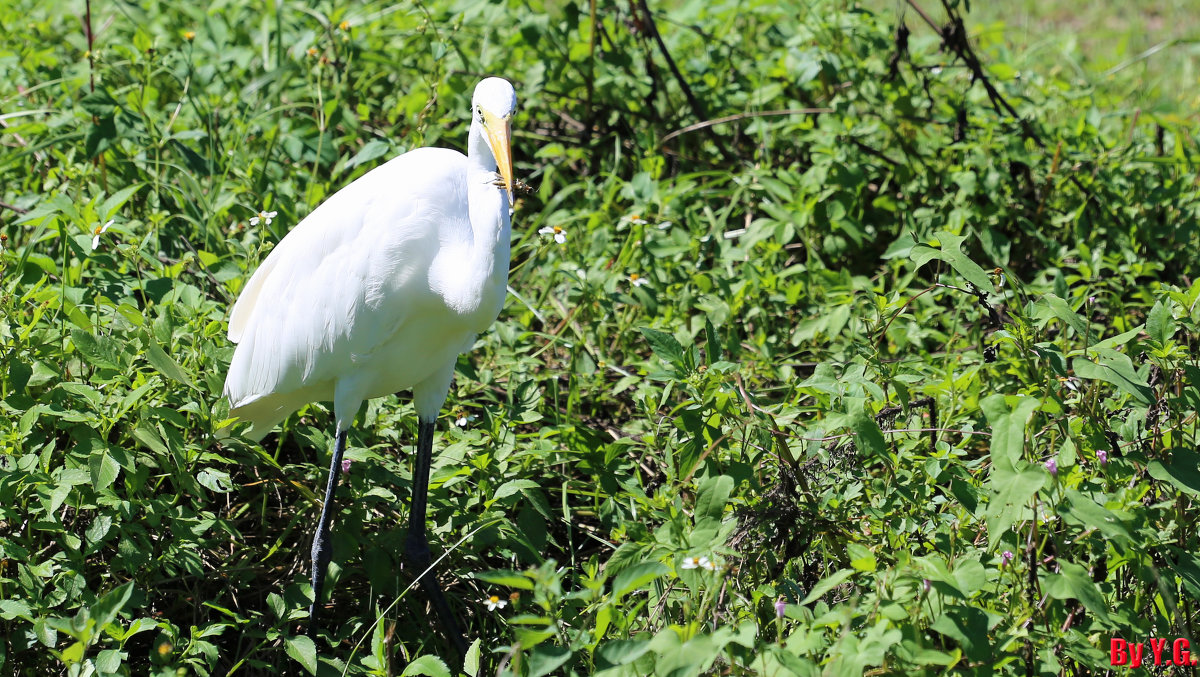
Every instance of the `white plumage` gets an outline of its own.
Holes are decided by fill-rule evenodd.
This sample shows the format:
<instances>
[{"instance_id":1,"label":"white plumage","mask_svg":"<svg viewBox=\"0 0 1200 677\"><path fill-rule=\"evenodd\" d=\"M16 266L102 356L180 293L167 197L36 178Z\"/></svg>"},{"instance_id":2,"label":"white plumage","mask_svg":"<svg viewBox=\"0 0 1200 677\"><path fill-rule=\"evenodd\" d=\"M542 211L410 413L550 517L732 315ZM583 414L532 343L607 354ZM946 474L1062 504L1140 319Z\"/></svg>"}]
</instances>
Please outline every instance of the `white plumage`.
<instances>
[{"instance_id":1,"label":"white plumage","mask_svg":"<svg viewBox=\"0 0 1200 677\"><path fill-rule=\"evenodd\" d=\"M419 417L433 419L445 399L456 359L497 316L505 296L509 258L509 194L497 182L498 163L482 121L487 117L506 126L515 106L515 95L507 82L493 77L477 86L468 157L449 149L423 148L408 152L364 175L319 206L278 244L251 278L232 309L228 335L237 345L224 388L235 415L252 423L248 436L257 440L297 408L311 401L334 401L339 430L347 430L362 401L412 387ZM511 173L507 156L499 164Z\"/></svg>"},{"instance_id":2,"label":"white plumage","mask_svg":"<svg viewBox=\"0 0 1200 677\"><path fill-rule=\"evenodd\" d=\"M406 556L422 575L420 581L460 650L466 650L449 607L429 570L430 556L425 528L426 504L435 420L448 392L457 359L496 318L505 299L510 252L510 211L512 203L511 120L516 108L515 91L506 80L488 77L475 87L467 155L444 149L425 148L411 151L364 175L319 206L278 244L251 278L230 313L229 336L237 345L223 389L232 406L231 414L252 424L246 435L258 440L288 415L308 402L333 400L337 429L325 496L312 547L312 591L308 634L317 638L324 578L333 552L329 536L346 435L363 400L412 388L419 421Z\"/></svg>"}]
</instances>

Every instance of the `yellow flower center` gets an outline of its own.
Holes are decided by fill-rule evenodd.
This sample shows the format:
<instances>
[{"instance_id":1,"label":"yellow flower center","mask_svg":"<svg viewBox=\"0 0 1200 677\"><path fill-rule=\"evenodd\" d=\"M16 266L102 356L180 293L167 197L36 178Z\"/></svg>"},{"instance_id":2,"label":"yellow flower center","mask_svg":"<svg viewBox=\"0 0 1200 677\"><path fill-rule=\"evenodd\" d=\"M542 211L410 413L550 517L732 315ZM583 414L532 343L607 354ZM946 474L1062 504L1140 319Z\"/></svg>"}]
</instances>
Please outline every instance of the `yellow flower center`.
<instances>
[{"instance_id":1,"label":"yellow flower center","mask_svg":"<svg viewBox=\"0 0 1200 677\"><path fill-rule=\"evenodd\" d=\"M102 230L102 226L98 226L94 229L93 234L95 235L99 235L103 232Z\"/></svg>"},{"instance_id":2,"label":"yellow flower center","mask_svg":"<svg viewBox=\"0 0 1200 677\"><path fill-rule=\"evenodd\" d=\"M636 273L631 273L630 276L630 280L635 282L641 277Z\"/></svg>"},{"instance_id":3,"label":"yellow flower center","mask_svg":"<svg viewBox=\"0 0 1200 677\"><path fill-rule=\"evenodd\" d=\"M197 34L193 31L186 31L184 34L185 39L189 41L193 40Z\"/></svg>"},{"instance_id":4,"label":"yellow flower center","mask_svg":"<svg viewBox=\"0 0 1200 677\"><path fill-rule=\"evenodd\" d=\"M315 48L309 48L307 51L308 56L313 57L311 56L315 56L318 54L318 50Z\"/></svg>"},{"instance_id":5,"label":"yellow flower center","mask_svg":"<svg viewBox=\"0 0 1200 677\"><path fill-rule=\"evenodd\" d=\"M342 21L339 26L340 29L344 31L349 30L350 26L349 22L347 21Z\"/></svg>"},{"instance_id":6,"label":"yellow flower center","mask_svg":"<svg viewBox=\"0 0 1200 677\"><path fill-rule=\"evenodd\" d=\"M489 600L492 604L496 604L500 601L498 596L492 595L489 599Z\"/></svg>"},{"instance_id":7,"label":"yellow flower center","mask_svg":"<svg viewBox=\"0 0 1200 677\"><path fill-rule=\"evenodd\" d=\"M555 235L560 234L564 231L563 230L562 227L558 226L553 226L553 231Z\"/></svg>"}]
</instances>

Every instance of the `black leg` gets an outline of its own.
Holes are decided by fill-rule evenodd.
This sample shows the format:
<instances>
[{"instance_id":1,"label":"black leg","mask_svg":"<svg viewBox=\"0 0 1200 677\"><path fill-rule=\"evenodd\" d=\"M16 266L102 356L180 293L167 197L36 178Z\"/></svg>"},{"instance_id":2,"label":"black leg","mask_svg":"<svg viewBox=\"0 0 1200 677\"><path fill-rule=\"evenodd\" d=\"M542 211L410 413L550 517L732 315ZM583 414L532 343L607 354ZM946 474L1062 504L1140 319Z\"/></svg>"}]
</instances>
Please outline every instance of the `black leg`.
<instances>
[{"instance_id":1,"label":"black leg","mask_svg":"<svg viewBox=\"0 0 1200 677\"><path fill-rule=\"evenodd\" d=\"M429 478L432 456L432 441L435 425L434 421L419 420L417 456L413 474L413 483L409 529L406 541L406 557L416 570L421 587L434 606L436 612L461 656L466 654L467 646L443 593L432 571L428 571L432 559L426 533L426 515Z\"/></svg>"},{"instance_id":2,"label":"black leg","mask_svg":"<svg viewBox=\"0 0 1200 677\"><path fill-rule=\"evenodd\" d=\"M319 630L319 611L321 607L322 590L328 566L331 559L331 549L330 532L335 494L341 472L341 465L346 443L346 432L339 430L336 435L336 442L331 462L323 506L314 538L311 552L312 562L312 580L313 602L310 608L310 616L307 635L315 641Z\"/></svg>"}]
</instances>

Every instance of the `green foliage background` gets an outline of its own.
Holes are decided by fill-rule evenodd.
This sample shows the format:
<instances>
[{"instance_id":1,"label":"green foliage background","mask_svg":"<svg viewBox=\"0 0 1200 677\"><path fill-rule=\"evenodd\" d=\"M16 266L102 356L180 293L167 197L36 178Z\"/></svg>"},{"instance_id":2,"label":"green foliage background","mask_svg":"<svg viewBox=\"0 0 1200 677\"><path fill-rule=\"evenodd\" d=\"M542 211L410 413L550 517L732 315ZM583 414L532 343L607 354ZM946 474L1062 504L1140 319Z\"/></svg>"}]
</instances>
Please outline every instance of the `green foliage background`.
<instances>
[{"instance_id":1,"label":"green foliage background","mask_svg":"<svg viewBox=\"0 0 1200 677\"><path fill-rule=\"evenodd\" d=\"M897 13L838 2L519 3L436 0L426 3L101 3L13 0L0 7L0 662L4 674L277 674L292 667L322 674L1019 674L1081 674L1108 666L1110 638L1197 637L1198 337L1196 118L1184 105L1130 108L1128 69L1096 88L994 42L972 43L950 1L934 23L897 40ZM486 73L512 78L524 107L515 126L517 175L533 187L517 207L509 303L497 324L464 359L438 434L430 512L442 581L474 644L463 662L430 617L401 560L415 418L405 397L370 402L350 438L352 466L338 507L329 631L316 645L304 637L309 542L332 436L327 405L307 406L262 445L213 438L229 411L219 395L232 348L225 335L228 307L265 252L325 197L393 155L421 145L463 146L471 87ZM248 225L258 211L278 212L270 224ZM539 230L557 227L567 235L561 246ZM482 602L493 594L509 604L489 612Z\"/></svg>"}]
</instances>

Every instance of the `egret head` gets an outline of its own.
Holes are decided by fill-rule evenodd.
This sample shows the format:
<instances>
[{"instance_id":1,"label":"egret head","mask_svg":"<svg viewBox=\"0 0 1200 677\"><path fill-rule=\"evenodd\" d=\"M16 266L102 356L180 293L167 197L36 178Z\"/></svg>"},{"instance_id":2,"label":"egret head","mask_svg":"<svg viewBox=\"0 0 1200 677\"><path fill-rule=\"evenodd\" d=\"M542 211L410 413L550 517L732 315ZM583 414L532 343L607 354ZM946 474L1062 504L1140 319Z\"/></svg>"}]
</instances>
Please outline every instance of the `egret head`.
<instances>
[{"instance_id":1,"label":"egret head","mask_svg":"<svg viewBox=\"0 0 1200 677\"><path fill-rule=\"evenodd\" d=\"M511 153L511 119L516 111L517 103L515 90L509 82L501 78L492 77L483 80L475 87L472 103L473 121L481 126L488 145L496 161L497 167L507 190L510 204L513 200L513 179Z\"/></svg>"}]
</instances>

